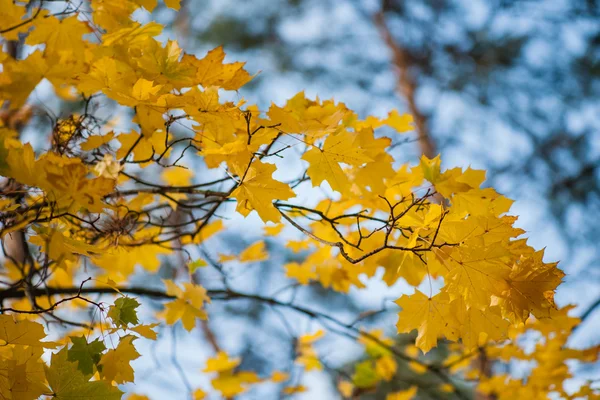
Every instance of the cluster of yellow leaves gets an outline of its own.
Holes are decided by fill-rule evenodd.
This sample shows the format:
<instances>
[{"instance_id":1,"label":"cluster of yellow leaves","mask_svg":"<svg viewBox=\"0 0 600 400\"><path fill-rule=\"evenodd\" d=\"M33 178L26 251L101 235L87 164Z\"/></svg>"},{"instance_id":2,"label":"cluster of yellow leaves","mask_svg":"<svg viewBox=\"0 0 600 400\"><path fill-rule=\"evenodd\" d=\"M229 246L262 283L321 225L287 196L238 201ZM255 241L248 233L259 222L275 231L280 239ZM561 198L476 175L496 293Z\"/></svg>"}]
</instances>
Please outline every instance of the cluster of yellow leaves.
<instances>
[{"instance_id":1,"label":"cluster of yellow leaves","mask_svg":"<svg viewBox=\"0 0 600 400\"><path fill-rule=\"evenodd\" d=\"M238 358L230 359L226 352L219 352L215 358L209 359L203 372L210 373L217 373L217 376L210 381L215 390L219 391L224 398L231 398L247 390L248 386L258 383L262 380L254 372L242 371L237 371L236 369L242 361Z\"/></svg>"},{"instance_id":2,"label":"cluster of yellow leaves","mask_svg":"<svg viewBox=\"0 0 600 400\"><path fill-rule=\"evenodd\" d=\"M113 383L119 384L134 381L134 371L129 363L140 356L133 344L137 336L127 335L121 337L116 347L107 351L103 342L97 339L91 341L85 336L71 336L72 346L65 346L58 352L52 355L50 364L46 365L41 358L45 349L55 349L60 343L42 341L46 336L43 326L36 322L25 320L18 321L9 315L0 315L0 341L2 345L0 355L0 396L4 399L34 400L43 395L59 399L79 398L120 399L123 393ZM156 339L156 335L152 330L153 325L139 325L135 309L140 305L135 300L128 298L118 298L108 314L115 323L114 331L119 329L130 330L147 338Z\"/></svg>"},{"instance_id":3,"label":"cluster of yellow leaves","mask_svg":"<svg viewBox=\"0 0 600 400\"><path fill-rule=\"evenodd\" d=\"M103 202L103 197L112 192L116 183L115 179L103 177L89 177L93 171L78 158L72 158L51 153L45 153L37 159L30 144L24 145L14 140L5 140L4 144L9 150L5 160L6 166L0 173L4 176L12 178L22 184L43 189L48 200L56 204L56 207L64 212L75 211L83 209L93 212L101 212L105 206Z\"/></svg>"},{"instance_id":4,"label":"cluster of yellow leaves","mask_svg":"<svg viewBox=\"0 0 600 400\"><path fill-rule=\"evenodd\" d=\"M460 339L469 350L492 340L507 339L509 326L523 322L532 314L539 318L548 317L554 308L553 293L564 275L553 263L543 263L543 251L534 251L523 239L515 240L524 231L513 227L516 217L505 216L512 202L490 189L480 189L484 176L483 171L454 169L441 173L439 157L432 160L423 158L421 165L410 170L402 168L386 182L385 201L364 191L361 200L322 204L316 208L326 217L310 224L311 232L323 241L310 241L317 249L302 263L287 264L287 275L303 284L317 280L327 287L346 292L352 284L362 288L361 275L373 276L378 267L385 268L384 281L392 286L400 277L416 287L425 279L442 278L445 284L439 293L425 294L417 290L413 295L403 295L397 302L401 309L398 325L399 333L418 330L417 346L425 352L436 346L439 337L455 341ZM356 230L355 219L339 220L336 232L327 219L350 212L357 204L374 211L366 216L392 221L396 230L389 233L377 228ZM440 205L428 200L416 204L411 195L416 188L423 188L428 184L445 197ZM339 232L356 243L360 240L361 246L347 249L348 256L333 253L329 244L339 242ZM352 259L363 260L356 264Z\"/></svg>"},{"instance_id":5,"label":"cluster of yellow leaves","mask_svg":"<svg viewBox=\"0 0 600 400\"><path fill-rule=\"evenodd\" d=\"M515 363L520 362L530 367L526 378L519 378L505 374L477 377L477 371L467 371L469 377L481 378L478 389L483 393L492 395L501 400L516 398L548 398L555 397L567 399L594 398L593 382L584 383L576 393L570 393L563 383L573 377L570 364L576 360L580 363L592 363L598 361L600 353L600 345L596 345L586 349L575 349L570 347L567 342L573 330L579 323L580 319L567 315L574 307L568 306L557 310L553 310L548 318L528 320L526 324L521 324L511 332L512 341L499 348L491 347L485 350L488 357L492 360L506 363L510 362ZM517 343L534 337L536 342L534 351L524 351ZM456 365L456 369L465 367L464 360L461 365ZM463 355L463 359L469 362L470 358ZM461 357L457 353L455 357Z\"/></svg>"},{"instance_id":6,"label":"cluster of yellow leaves","mask_svg":"<svg viewBox=\"0 0 600 400\"><path fill-rule=\"evenodd\" d=\"M99 130L84 129L86 116L73 115L57 120L52 133L52 151L36 155L32 146L21 142L15 129L0 125L0 175L12 179L19 194L0 199L0 211L11 226L1 234L26 231L29 243L38 247L52 262L47 271L36 259L25 265L10 262L2 273L12 282L21 282L40 269L50 276L44 283L56 287L74 287L81 259L90 260L98 286L127 283L138 266L154 274L174 247L198 245L224 228L221 221L210 221L223 201L236 201L236 211L245 217L255 212L262 221L276 223L265 228L266 235L277 236L288 222L305 236L287 241L287 248L308 253L302 261L286 264L286 275L304 285L315 283L345 293L383 270L383 281L390 286L402 279L414 287L437 278L442 289L402 295L395 303L400 307L397 332L417 332L416 347L427 353L443 338L460 343L458 354L489 346L497 359L517 358L538 363L527 384L507 376L481 377L481 390L496 395L502 390L506 398L537 398L553 391L563 394L557 383L570 377L566 359L594 360L592 351L571 350L565 344L570 330L558 330L557 326L574 326L563 311L556 310L553 293L565 274L519 238L525 232L515 227L516 217L507 215L512 202L491 188L482 188L485 172L458 168L442 171L440 158L423 158L417 167L396 166L390 151L397 134L412 130L412 117L392 111L383 119L371 117L362 120L342 103L309 99L301 92L281 106L273 104L263 112L256 106L222 100L222 90L238 90L252 79L241 62L227 63L221 46L200 58L184 52L176 41L157 41L163 27L154 21L144 25L130 18L140 6L151 12L157 5L157 0L90 0L91 14L53 14L41 5L29 18L26 1L0 0L0 22L5 40L23 39L33 49L24 60L0 51L0 105L7 110L20 110L43 79L51 83L57 96L68 101L101 93L113 102L132 110L137 128L123 132L108 125ZM0 314L1 365L0 394L3 398L34 398L44 393L59 398L120 398L120 391L113 386L135 380L130 362L140 356L133 343L138 336L156 340L155 325L140 325L136 314L137 300L120 296L105 315L113 322L108 334L127 333L108 351L101 341L78 336L52 357L49 367L41 361L44 346L51 349L40 324ZM169 168L159 176L166 185L151 183L136 191L145 182L124 172L130 162L144 168L170 156L175 139L169 129L175 121L187 124L194 137L186 138L208 169L225 171L231 185L226 192L203 192L193 185L194 170ZM207 290L195 283L183 282L183 287L167 279L165 296L170 297L159 317L169 325L180 321L188 332L196 326L196 318L206 319ZM365 388L393 379L398 365L384 345L393 344L379 332L371 333L378 341L363 337L369 359L359 364L346 390ZM216 196L216 207L193 223L196 231L174 239L178 223L162 219L171 229L155 226L149 214L164 205L175 214L191 193ZM241 361L222 352L208 361L205 372L217 374L211 385L227 399L262 381L255 373L237 370ZM514 338L526 326L544 333L544 346L527 356L514 344L493 348L492 343ZM299 337L294 361L308 371L323 368L313 345L325 332ZM304 182L336 192L324 200L298 206L286 202L296 197L294 189ZM295 180L281 178L287 171L271 161L293 147L300 152L301 176ZM262 239L236 255L222 255L219 261L259 262L269 258ZM27 298L10 303L24 312L34 308ZM208 263L200 259L186 263L189 274ZM415 396L415 388L388 396L396 400ZM287 381L287 374L274 372L271 382ZM288 395L305 390L300 385L283 388ZM164 0L166 6L178 10L179 0ZM395 131L391 138L382 136L383 129ZM49 298L36 306L51 307Z\"/></svg>"}]
</instances>

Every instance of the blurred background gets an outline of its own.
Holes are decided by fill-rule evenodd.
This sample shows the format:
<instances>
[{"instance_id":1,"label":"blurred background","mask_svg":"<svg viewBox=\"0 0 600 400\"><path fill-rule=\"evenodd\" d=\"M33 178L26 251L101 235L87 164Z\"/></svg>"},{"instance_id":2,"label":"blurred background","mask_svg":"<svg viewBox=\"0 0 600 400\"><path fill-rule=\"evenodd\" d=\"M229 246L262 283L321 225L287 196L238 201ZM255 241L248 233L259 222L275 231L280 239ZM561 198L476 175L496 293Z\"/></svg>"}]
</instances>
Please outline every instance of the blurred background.
<instances>
[{"instance_id":1,"label":"blurred background","mask_svg":"<svg viewBox=\"0 0 600 400\"><path fill-rule=\"evenodd\" d=\"M187 52L202 56L217 45L223 45L230 61L247 61L246 70L260 74L238 94L266 110L272 101L280 105L303 89L309 98L335 98L363 116L370 114L383 117L394 108L415 116L415 131L406 135L392 153L397 162L416 162L423 153L431 157L441 153L444 167L470 167L488 170L486 183L516 201L512 210L535 248L546 248L546 261L558 261L568 275L556 295L558 305L576 304L575 313L585 319L569 343L576 348L600 343L600 245L600 3L594 0L257 0L183 0L180 14L161 8L151 17L140 12L139 20L155 19L169 27L165 37L176 39ZM280 315L272 309L252 302L214 304L210 310L212 339L220 347L243 357L242 367L265 375L276 369L292 372L292 380L311 389L299 398L337 398L336 381L351 373L365 352L348 338L328 334L316 347L325 364L325 371L302 374L292 368L295 336L316 331L319 325L294 313ZM392 301L407 288L372 286L351 292L349 298L318 286L294 287L283 275L282 264L303 259L307 254L293 254L275 239L267 243L272 258L257 265L225 267L230 286L245 291L279 295L318 310L332 310L341 320L378 310L362 322L373 327L387 326L386 333L393 335L396 316ZM202 331L189 337L176 328L151 348L155 359L138 364L135 391L152 395L180 393L187 387L210 386L199 370L214 350ZM254 220L226 224L233 230L210 246L224 253L235 253L257 240L261 230L248 228ZM384 392L408 387L413 379L429 379L400 366L398 379L363 398L382 398ZM600 380L600 364L589 367L573 365L574 387L583 379ZM278 398L278 388L262 387L238 398ZM224 275L203 268L201 282L213 288ZM397 338L399 343L408 342L408 338Z\"/></svg>"}]
</instances>

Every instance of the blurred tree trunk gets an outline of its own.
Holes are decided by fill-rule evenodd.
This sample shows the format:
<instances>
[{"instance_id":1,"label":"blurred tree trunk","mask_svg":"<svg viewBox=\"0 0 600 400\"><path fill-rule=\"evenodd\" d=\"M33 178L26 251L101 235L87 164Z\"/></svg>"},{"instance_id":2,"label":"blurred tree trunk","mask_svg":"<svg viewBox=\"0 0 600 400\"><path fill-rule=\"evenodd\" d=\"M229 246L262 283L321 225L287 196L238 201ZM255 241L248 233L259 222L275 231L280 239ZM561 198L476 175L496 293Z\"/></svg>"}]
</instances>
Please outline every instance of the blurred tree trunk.
<instances>
[{"instance_id":1,"label":"blurred tree trunk","mask_svg":"<svg viewBox=\"0 0 600 400\"><path fill-rule=\"evenodd\" d=\"M427 120L424 114L418 109L415 98L417 86L415 77L413 75L411 58L410 53L394 40L389 28L385 19L385 14L387 1L383 0L381 10L374 15L374 22L384 42L392 53L392 61L395 67L397 75L397 91L400 96L404 98L408 105L409 113L413 116L418 137L421 153L429 158L434 158L437 154L436 147L427 126Z\"/></svg>"}]
</instances>

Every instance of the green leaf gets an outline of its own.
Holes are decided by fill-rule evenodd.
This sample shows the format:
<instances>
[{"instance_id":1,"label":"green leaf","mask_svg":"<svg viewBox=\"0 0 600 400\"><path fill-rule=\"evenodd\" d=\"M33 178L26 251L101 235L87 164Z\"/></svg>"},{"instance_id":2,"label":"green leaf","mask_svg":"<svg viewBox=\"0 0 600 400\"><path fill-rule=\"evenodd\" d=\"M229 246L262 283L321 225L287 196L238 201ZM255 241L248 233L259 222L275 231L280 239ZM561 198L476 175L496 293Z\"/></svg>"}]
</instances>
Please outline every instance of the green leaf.
<instances>
[{"instance_id":1,"label":"green leaf","mask_svg":"<svg viewBox=\"0 0 600 400\"><path fill-rule=\"evenodd\" d=\"M204 267L208 265L206 261L202 259L198 259L188 264L188 268L191 275L192 274L199 268Z\"/></svg>"},{"instance_id":2,"label":"green leaf","mask_svg":"<svg viewBox=\"0 0 600 400\"><path fill-rule=\"evenodd\" d=\"M94 368L99 362L103 352L106 348L103 342L97 339L90 343L89 344L83 335L82 337L70 337L73 345L68 351L68 361L78 362L78 368L84 375L93 375L94 371Z\"/></svg>"},{"instance_id":3,"label":"green leaf","mask_svg":"<svg viewBox=\"0 0 600 400\"><path fill-rule=\"evenodd\" d=\"M116 326L119 327L127 328L128 324L137 325L139 324L136 308L141 304L136 300L129 297L121 297L116 300L114 304L110 306L109 310L108 315L113 321Z\"/></svg>"},{"instance_id":4,"label":"green leaf","mask_svg":"<svg viewBox=\"0 0 600 400\"><path fill-rule=\"evenodd\" d=\"M121 390L103 381L91 381L77 367L77 363L68 361L68 352L66 347L59 352L52 355L50 367L45 366L46 378L53 394L52 397L55 400L120 400L123 394Z\"/></svg>"},{"instance_id":5,"label":"green leaf","mask_svg":"<svg viewBox=\"0 0 600 400\"><path fill-rule=\"evenodd\" d=\"M368 360L355 365L355 372L352 377L353 382L357 387L362 388L370 388L375 386L380 379L379 378L372 361Z\"/></svg>"}]
</instances>

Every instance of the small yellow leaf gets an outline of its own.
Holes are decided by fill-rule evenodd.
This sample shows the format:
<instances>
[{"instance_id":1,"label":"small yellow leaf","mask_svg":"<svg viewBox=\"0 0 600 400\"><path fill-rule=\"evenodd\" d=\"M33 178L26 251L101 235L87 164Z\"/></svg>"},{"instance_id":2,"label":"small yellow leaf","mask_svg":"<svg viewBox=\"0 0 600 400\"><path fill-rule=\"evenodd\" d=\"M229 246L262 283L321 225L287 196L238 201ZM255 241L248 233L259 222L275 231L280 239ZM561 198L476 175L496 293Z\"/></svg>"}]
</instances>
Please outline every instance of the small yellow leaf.
<instances>
[{"instance_id":1,"label":"small yellow leaf","mask_svg":"<svg viewBox=\"0 0 600 400\"><path fill-rule=\"evenodd\" d=\"M208 358L206 366L203 372L222 372L229 371L233 369L239 365L241 361L239 358L230 358L226 352L221 351L213 358Z\"/></svg>"},{"instance_id":2,"label":"small yellow leaf","mask_svg":"<svg viewBox=\"0 0 600 400\"><path fill-rule=\"evenodd\" d=\"M101 373L102 378L110 382L115 382L119 384L134 381L134 373L133 369L129 363L141 356L136 350L132 342L137 338L134 336L128 335L121 338L119 344L116 349L109 350L106 354L103 355L99 363L103 367Z\"/></svg>"},{"instance_id":3,"label":"small yellow leaf","mask_svg":"<svg viewBox=\"0 0 600 400\"><path fill-rule=\"evenodd\" d=\"M267 260L269 256L265 249L265 241L258 241L250 246L240 253L239 258L240 262L255 262Z\"/></svg>"},{"instance_id":4,"label":"small yellow leaf","mask_svg":"<svg viewBox=\"0 0 600 400\"><path fill-rule=\"evenodd\" d=\"M417 392L417 388L418 387L414 386L409 389L392 393L391 393L386 396L386 400L410 400L414 398L416 396Z\"/></svg>"},{"instance_id":5,"label":"small yellow leaf","mask_svg":"<svg viewBox=\"0 0 600 400\"><path fill-rule=\"evenodd\" d=\"M157 323L152 323L154 324L144 325L140 325L128 328L128 329L137 333L143 337L152 340L156 340L157 338L157 333L152 329L160 325Z\"/></svg>"}]
</instances>

